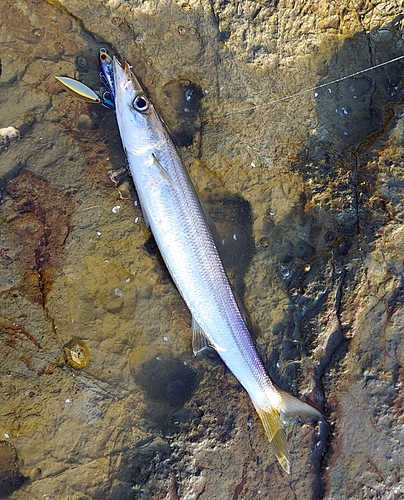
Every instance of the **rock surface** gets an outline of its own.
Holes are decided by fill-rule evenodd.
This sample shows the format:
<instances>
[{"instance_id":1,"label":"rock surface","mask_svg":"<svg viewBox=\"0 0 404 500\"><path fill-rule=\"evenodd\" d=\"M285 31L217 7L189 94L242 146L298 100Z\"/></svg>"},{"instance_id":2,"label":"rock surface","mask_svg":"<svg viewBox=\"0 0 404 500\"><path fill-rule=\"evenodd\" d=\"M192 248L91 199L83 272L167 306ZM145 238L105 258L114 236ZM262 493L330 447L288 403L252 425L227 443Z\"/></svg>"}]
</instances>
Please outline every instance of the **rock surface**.
<instances>
[{"instance_id":1,"label":"rock surface","mask_svg":"<svg viewBox=\"0 0 404 500\"><path fill-rule=\"evenodd\" d=\"M355 2L344 7L338 2L189 1L61 0L1 0L0 128L17 127L22 137L2 137L0 145L0 337L2 356L0 371L0 440L8 442L9 469L2 458L1 470L11 478L0 494L16 499L146 499L191 500L276 498L281 499L398 499L404 497L404 386L404 321L403 250L404 244L403 59L356 75L361 70L403 55L403 20L401 2ZM293 472L289 477L279 467L246 394L216 356L192 357L190 316L155 249L127 174L113 111L87 104L65 93L53 78L58 75L74 77L101 92L97 57L100 46L127 58L175 135L186 167L218 228L223 261L249 316L253 337L273 379L285 390L302 396L322 410L331 428L326 440L312 424L291 425L288 436ZM66 362L64 348L79 340L89 351L80 371ZM184 97L191 88L196 100L184 111ZM109 171L116 171L117 190L110 178Z\"/></svg>"}]
</instances>

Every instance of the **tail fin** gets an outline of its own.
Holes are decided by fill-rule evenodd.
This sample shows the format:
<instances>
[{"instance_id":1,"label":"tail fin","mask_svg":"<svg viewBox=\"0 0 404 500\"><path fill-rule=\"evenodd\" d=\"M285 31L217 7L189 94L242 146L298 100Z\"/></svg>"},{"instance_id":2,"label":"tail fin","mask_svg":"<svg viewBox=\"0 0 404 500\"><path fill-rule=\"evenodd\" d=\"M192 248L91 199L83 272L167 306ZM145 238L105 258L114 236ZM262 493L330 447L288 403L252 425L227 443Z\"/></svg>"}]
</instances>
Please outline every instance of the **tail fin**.
<instances>
[{"instance_id":1,"label":"tail fin","mask_svg":"<svg viewBox=\"0 0 404 500\"><path fill-rule=\"evenodd\" d=\"M290 475L290 462L284 425L289 422L301 416L302 414L315 419L323 421L323 416L318 410L306 403L292 396L286 392L276 388L276 403L272 405L270 400L268 407L264 409L257 405L255 405L256 410L262 422L267 437L272 444L276 456L280 464L285 471ZM271 405L273 407L268 410Z\"/></svg>"},{"instance_id":2,"label":"tail fin","mask_svg":"<svg viewBox=\"0 0 404 500\"><path fill-rule=\"evenodd\" d=\"M266 411L256 406L256 410L261 420L267 436L273 447L277 458L280 464L287 473L290 474L290 464L285 431L280 417L280 413L278 409L273 409L269 411Z\"/></svg>"}]
</instances>

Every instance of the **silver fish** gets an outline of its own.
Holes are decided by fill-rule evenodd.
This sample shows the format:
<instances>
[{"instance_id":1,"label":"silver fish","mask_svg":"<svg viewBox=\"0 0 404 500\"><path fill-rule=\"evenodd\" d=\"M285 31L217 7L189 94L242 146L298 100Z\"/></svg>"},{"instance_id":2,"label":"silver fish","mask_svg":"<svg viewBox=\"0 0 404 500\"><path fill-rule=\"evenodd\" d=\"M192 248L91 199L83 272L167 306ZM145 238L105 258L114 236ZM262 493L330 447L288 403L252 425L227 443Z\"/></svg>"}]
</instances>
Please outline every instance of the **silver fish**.
<instances>
[{"instance_id":1,"label":"silver fish","mask_svg":"<svg viewBox=\"0 0 404 500\"><path fill-rule=\"evenodd\" d=\"M113 64L116 116L123 145L144 215L168 269L193 318L193 348L195 354L207 346L214 348L248 393L261 420L268 438L273 445L277 459L285 471L291 473L284 424L299 414L306 414L317 420L322 420L321 412L274 386L253 344L248 330L237 305L211 233L204 211L164 124L126 61L120 62L114 57Z\"/></svg>"}]
</instances>

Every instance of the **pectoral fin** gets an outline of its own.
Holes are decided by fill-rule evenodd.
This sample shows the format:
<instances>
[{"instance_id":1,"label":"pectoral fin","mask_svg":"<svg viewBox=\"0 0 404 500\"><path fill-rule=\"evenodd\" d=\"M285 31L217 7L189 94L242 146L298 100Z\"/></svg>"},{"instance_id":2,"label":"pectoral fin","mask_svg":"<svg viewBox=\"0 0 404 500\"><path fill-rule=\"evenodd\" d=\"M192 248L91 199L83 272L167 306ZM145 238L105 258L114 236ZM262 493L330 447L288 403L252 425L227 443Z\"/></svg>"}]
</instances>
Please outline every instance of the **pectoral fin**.
<instances>
[{"instance_id":1,"label":"pectoral fin","mask_svg":"<svg viewBox=\"0 0 404 500\"><path fill-rule=\"evenodd\" d=\"M175 184L172 179L169 173L159 161L154 153L153 155L152 153L153 161L153 166L157 168L158 169L160 173L170 186L175 187Z\"/></svg>"}]
</instances>

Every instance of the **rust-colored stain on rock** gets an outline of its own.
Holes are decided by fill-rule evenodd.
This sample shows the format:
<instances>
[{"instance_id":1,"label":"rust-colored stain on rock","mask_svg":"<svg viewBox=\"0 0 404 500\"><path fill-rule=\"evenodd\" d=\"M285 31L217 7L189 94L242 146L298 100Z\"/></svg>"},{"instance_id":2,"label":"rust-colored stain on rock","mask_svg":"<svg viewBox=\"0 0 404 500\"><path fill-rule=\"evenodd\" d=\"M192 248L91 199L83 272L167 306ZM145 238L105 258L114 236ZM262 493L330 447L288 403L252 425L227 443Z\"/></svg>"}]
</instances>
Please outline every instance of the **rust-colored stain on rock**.
<instances>
[{"instance_id":1,"label":"rust-colored stain on rock","mask_svg":"<svg viewBox=\"0 0 404 500\"><path fill-rule=\"evenodd\" d=\"M13 201L10 212L2 215L7 218L6 230L9 241L13 244L13 260L17 265L21 279L20 285L11 288L3 292L3 294L17 289L33 303L45 307L47 298L52 286L54 278L58 271L65 242L68 235L72 208L70 197L46 181L28 171L24 171L19 175L10 181L6 191Z\"/></svg>"}]
</instances>

